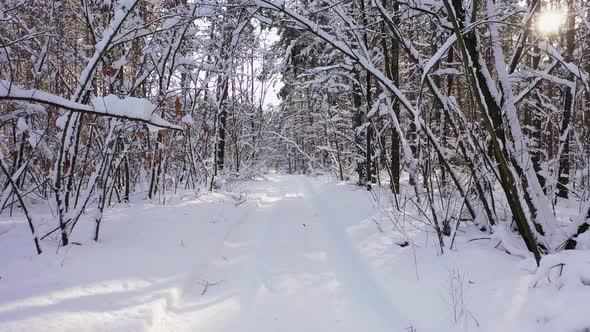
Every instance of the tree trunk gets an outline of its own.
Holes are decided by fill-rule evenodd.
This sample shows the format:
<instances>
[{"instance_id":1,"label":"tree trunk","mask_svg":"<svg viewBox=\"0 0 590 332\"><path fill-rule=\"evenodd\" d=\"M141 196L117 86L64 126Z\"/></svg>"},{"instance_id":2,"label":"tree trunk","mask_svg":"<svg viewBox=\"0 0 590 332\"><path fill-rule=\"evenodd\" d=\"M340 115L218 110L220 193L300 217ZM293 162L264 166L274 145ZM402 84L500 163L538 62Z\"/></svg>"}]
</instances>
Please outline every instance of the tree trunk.
<instances>
[{"instance_id":1,"label":"tree trunk","mask_svg":"<svg viewBox=\"0 0 590 332\"><path fill-rule=\"evenodd\" d=\"M572 115L574 107L574 98L575 90L569 87L565 87L565 95L563 109L563 116L560 133L560 140L561 152L559 162L557 189L557 196L563 198L568 198L568 189L570 169L570 147L572 119ZM572 62L575 45L575 15L572 0L568 0L568 8L567 29L565 37L566 43L564 59L567 63ZM574 73L568 74L568 80L575 81Z\"/></svg>"}]
</instances>

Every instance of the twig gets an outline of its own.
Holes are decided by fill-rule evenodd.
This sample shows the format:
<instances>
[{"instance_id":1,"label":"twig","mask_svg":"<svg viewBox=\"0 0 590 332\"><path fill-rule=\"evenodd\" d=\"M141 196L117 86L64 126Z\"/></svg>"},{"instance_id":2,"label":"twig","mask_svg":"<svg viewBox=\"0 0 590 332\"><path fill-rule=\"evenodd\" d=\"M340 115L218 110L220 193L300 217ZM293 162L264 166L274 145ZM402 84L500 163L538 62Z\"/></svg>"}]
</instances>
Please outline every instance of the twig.
<instances>
[{"instance_id":1,"label":"twig","mask_svg":"<svg viewBox=\"0 0 590 332\"><path fill-rule=\"evenodd\" d=\"M206 292L208 290L209 286L215 286L220 284L225 280L221 280L217 282L213 283L208 283L210 282L206 280L202 280L200 283L205 286L201 294L202 297Z\"/></svg>"},{"instance_id":2,"label":"twig","mask_svg":"<svg viewBox=\"0 0 590 332\"><path fill-rule=\"evenodd\" d=\"M491 238L489 237L480 237L478 238L474 238L467 241L468 242L470 242L480 240L491 240Z\"/></svg>"}]
</instances>

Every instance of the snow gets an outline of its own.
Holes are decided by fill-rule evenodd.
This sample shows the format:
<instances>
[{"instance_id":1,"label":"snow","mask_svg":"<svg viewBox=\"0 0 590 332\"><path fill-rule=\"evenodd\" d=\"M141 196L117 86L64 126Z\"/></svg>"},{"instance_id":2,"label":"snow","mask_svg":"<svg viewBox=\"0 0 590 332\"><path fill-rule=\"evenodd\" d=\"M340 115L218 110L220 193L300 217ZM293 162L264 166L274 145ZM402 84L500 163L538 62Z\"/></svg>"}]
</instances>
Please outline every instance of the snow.
<instances>
[{"instance_id":1,"label":"snow","mask_svg":"<svg viewBox=\"0 0 590 332\"><path fill-rule=\"evenodd\" d=\"M20 133L27 131L29 127L25 118L21 117L19 117L17 121L17 127Z\"/></svg>"},{"instance_id":2,"label":"snow","mask_svg":"<svg viewBox=\"0 0 590 332\"><path fill-rule=\"evenodd\" d=\"M29 134L28 141L32 148L35 149L42 140L42 133L41 133L37 131L30 131Z\"/></svg>"},{"instance_id":3,"label":"snow","mask_svg":"<svg viewBox=\"0 0 590 332\"><path fill-rule=\"evenodd\" d=\"M426 76L430 71L441 59L450 47L456 42L457 38L455 34L451 34L447 40L428 61L423 67L423 72L421 80L423 83Z\"/></svg>"},{"instance_id":4,"label":"snow","mask_svg":"<svg viewBox=\"0 0 590 332\"><path fill-rule=\"evenodd\" d=\"M190 114L187 114L182 117L181 122L189 125L193 125L194 124L194 120Z\"/></svg>"},{"instance_id":5,"label":"snow","mask_svg":"<svg viewBox=\"0 0 590 332\"><path fill-rule=\"evenodd\" d=\"M32 100L54 105L58 105L64 108L71 109L75 109L83 111L92 111L89 106L74 102L66 99L37 89L29 90L23 88L6 80L0 80L0 99L8 99L23 100L34 99Z\"/></svg>"},{"instance_id":6,"label":"snow","mask_svg":"<svg viewBox=\"0 0 590 332\"><path fill-rule=\"evenodd\" d=\"M395 227L370 198L366 190L327 178L271 174L237 186L233 193L179 193L166 205L136 199L130 206L119 205L106 211L98 244L91 240L94 221L89 216L81 219L70 240L79 244L56 250L57 239L46 239L42 244L46 253L35 256L24 218L2 216L0 226L0 331L211 331L269 332L274 331L531 331L582 331L590 326L590 318L582 312L590 295L588 286L590 253L583 250L547 256L536 273L534 260L512 256L495 247L498 241L490 239L468 241L483 236L476 229L463 228L456 241L456 249L440 256L434 243L435 235L422 224L412 224L411 218L399 218ZM566 264L561 288L546 280L556 262ZM51 216L39 216L39 235L47 230ZM399 247L400 239L407 239L410 245ZM513 244L522 248L521 240Z\"/></svg>"},{"instance_id":7,"label":"snow","mask_svg":"<svg viewBox=\"0 0 590 332\"><path fill-rule=\"evenodd\" d=\"M570 73L574 74L577 78L581 80L584 85L590 90L590 83L589 74L583 70L573 63L567 62L559 52L551 45L546 42L538 42L538 48L547 52L550 56L554 58L562 64Z\"/></svg>"},{"instance_id":8,"label":"snow","mask_svg":"<svg viewBox=\"0 0 590 332\"><path fill-rule=\"evenodd\" d=\"M59 107L78 112L85 112L126 118L132 120L137 120L149 123L156 126L170 128L180 130L181 127L174 125L163 119L154 112L157 107L146 99L130 97L118 97L114 95L110 95L103 97L96 97L92 98L92 106L79 103L64 98L41 90L33 89L26 89L4 80L0 80L0 99L29 100ZM58 127L64 129L68 114L58 117L57 123Z\"/></svg>"},{"instance_id":9,"label":"snow","mask_svg":"<svg viewBox=\"0 0 590 332\"><path fill-rule=\"evenodd\" d=\"M119 60L115 61L112 63L113 67L114 68L118 70L119 69L129 62L125 56L122 56Z\"/></svg>"},{"instance_id":10,"label":"snow","mask_svg":"<svg viewBox=\"0 0 590 332\"><path fill-rule=\"evenodd\" d=\"M119 97L113 94L102 97L95 97L90 100L93 105L95 110L103 114L142 120L149 123L163 127L167 127L170 126L178 128L178 126L172 125L155 113L157 105L153 104L148 100L143 98L127 97Z\"/></svg>"}]
</instances>

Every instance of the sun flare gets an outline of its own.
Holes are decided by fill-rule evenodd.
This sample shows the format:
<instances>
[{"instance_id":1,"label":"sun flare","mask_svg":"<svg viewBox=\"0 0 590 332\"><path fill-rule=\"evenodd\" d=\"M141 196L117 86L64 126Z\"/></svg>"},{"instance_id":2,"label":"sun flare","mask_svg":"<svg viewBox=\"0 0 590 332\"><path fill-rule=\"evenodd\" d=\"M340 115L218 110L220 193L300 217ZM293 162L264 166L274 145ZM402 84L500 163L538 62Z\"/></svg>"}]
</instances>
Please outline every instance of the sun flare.
<instances>
[{"instance_id":1,"label":"sun flare","mask_svg":"<svg viewBox=\"0 0 590 332\"><path fill-rule=\"evenodd\" d=\"M537 30L541 33L547 35L558 33L565 21L565 13L562 11L554 9L547 9L539 14L537 18L536 25Z\"/></svg>"}]
</instances>

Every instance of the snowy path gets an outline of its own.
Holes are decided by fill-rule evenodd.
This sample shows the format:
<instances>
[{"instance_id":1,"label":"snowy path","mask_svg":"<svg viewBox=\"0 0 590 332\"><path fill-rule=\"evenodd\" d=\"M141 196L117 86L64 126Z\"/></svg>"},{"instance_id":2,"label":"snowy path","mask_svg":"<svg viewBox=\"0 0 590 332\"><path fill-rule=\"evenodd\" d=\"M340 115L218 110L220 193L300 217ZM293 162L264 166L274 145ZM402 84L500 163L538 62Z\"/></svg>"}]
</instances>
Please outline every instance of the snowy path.
<instances>
[{"instance_id":1,"label":"snowy path","mask_svg":"<svg viewBox=\"0 0 590 332\"><path fill-rule=\"evenodd\" d=\"M102 242L98 244L89 241L92 223L78 229L74 239L84 244L56 254L22 260L22 256L8 260L8 271L20 271L13 274L4 273L0 289L0 331L28 331L35 326L44 330L76 331L85 330L108 331L239 331L243 332L288 331L404 331L408 325L369 271L368 266L346 233L346 226L357 224L371 213L366 191L299 176L272 175L267 180L248 183L248 202L237 205L230 198L209 195L169 207L146 205L114 209L106 218Z\"/></svg>"},{"instance_id":2,"label":"snowy path","mask_svg":"<svg viewBox=\"0 0 590 332\"><path fill-rule=\"evenodd\" d=\"M202 300L186 296L177 304L177 310L167 313L150 331L166 331L173 323L175 332L181 330L192 331L199 327L212 331L403 331L402 323L395 308L385 297L369 273L358 253L349 245L341 222L346 216L355 217L355 207L322 201L324 187L316 187L307 177L285 176L271 178L272 187L266 183L253 187L249 196L255 200L246 209L255 209L245 219L229 228L219 255L228 259L224 262L209 262L207 274L216 277L209 282L224 281L210 290L214 304L207 309L215 312L214 317L207 322L193 317L198 313L191 310L191 302ZM214 296L220 292L226 295Z\"/></svg>"}]
</instances>

